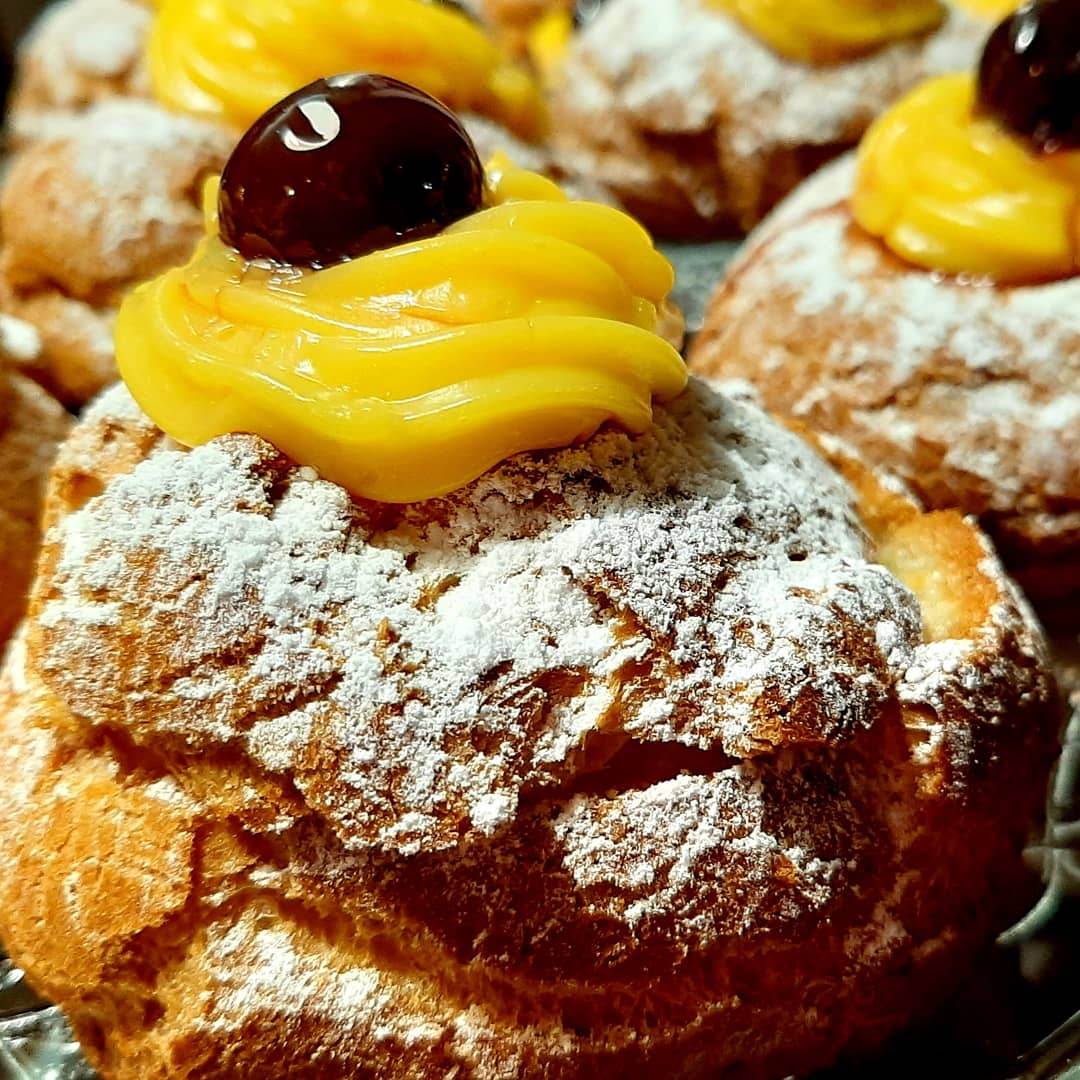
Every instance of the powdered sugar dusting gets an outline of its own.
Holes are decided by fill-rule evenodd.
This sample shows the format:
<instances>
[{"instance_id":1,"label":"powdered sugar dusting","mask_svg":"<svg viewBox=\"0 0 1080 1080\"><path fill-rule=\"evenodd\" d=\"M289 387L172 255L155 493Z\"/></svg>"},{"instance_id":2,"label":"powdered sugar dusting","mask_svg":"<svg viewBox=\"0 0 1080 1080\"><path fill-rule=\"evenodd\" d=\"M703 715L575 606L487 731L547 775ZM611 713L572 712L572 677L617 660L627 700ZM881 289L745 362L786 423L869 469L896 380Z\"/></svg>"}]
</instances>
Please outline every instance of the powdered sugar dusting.
<instances>
[{"instance_id":1,"label":"powdered sugar dusting","mask_svg":"<svg viewBox=\"0 0 1080 1080\"><path fill-rule=\"evenodd\" d=\"M134 100L104 102L86 113L77 132L71 136L69 153L73 169L92 195L70 209L87 217L83 229L95 239L96 254L104 261L103 273L109 273L117 257L131 259L129 247L150 237L166 258L175 249L190 250L195 232L201 225L199 179L220 167L232 146L232 135L215 124L173 114L152 103Z\"/></svg>"},{"instance_id":2,"label":"powdered sugar dusting","mask_svg":"<svg viewBox=\"0 0 1080 1080\"><path fill-rule=\"evenodd\" d=\"M142 58L153 15L146 5L130 0L61 0L46 11L23 43L19 53L19 69L12 108L12 123L19 138L36 139L43 135L62 134L77 130L78 120L74 113L94 101L123 93L149 96L150 90Z\"/></svg>"},{"instance_id":3,"label":"powdered sugar dusting","mask_svg":"<svg viewBox=\"0 0 1080 1080\"><path fill-rule=\"evenodd\" d=\"M141 52L150 21L150 13L139 4L120 0L64 0L51 10L27 45L27 49L36 53L48 66L49 74L59 80L69 76L72 68L87 74L102 77L112 77L122 74ZM58 45L63 42L62 57Z\"/></svg>"},{"instance_id":4,"label":"powdered sugar dusting","mask_svg":"<svg viewBox=\"0 0 1080 1080\"><path fill-rule=\"evenodd\" d=\"M783 744L847 738L867 724L919 647L919 610L907 590L872 562L846 486L801 444L745 404L725 400L699 386L660 416L652 432L636 442L611 431L580 448L508 462L451 499L402 508L390 526L357 511L341 489L293 471L277 481L270 448L248 436L222 439L191 452L161 450L60 526L56 593L39 618L52 633L49 668L91 707L117 693L156 694L155 726L195 744L241 741L256 762L286 772L350 846L377 844L404 851L456 844L465 823L486 833L510 821L524 785L557 784L570 775L584 739L613 720L633 738L750 756ZM121 670L115 638L138 610L140 634L125 634ZM877 649L883 623L891 627L888 656ZM786 718L796 700L807 725ZM167 625L169 646L163 654L156 634ZM131 409L116 390L117 412Z\"/></svg>"},{"instance_id":5,"label":"powdered sugar dusting","mask_svg":"<svg viewBox=\"0 0 1080 1080\"><path fill-rule=\"evenodd\" d=\"M41 352L41 339L37 331L31 324L7 315L0 314L0 363L11 361L18 363L27 363L37 359Z\"/></svg>"},{"instance_id":6,"label":"powdered sugar dusting","mask_svg":"<svg viewBox=\"0 0 1080 1080\"><path fill-rule=\"evenodd\" d=\"M984 23L953 11L944 26L932 36L894 43L860 60L815 69L783 59L730 17L701 0L612 0L597 14L570 53L557 108L573 118L558 135L599 169L601 178L624 190L675 185L706 220L723 210L715 169L732 170L727 182L738 184L738 168L756 170L778 148L851 145L879 113L902 93L932 74L971 67L987 30ZM677 152L660 159L666 175L656 177L631 132L659 138L699 133L716 128L717 159L706 163L681 160Z\"/></svg>"},{"instance_id":7,"label":"powdered sugar dusting","mask_svg":"<svg viewBox=\"0 0 1080 1080\"><path fill-rule=\"evenodd\" d=\"M310 1008L317 997L337 1011L340 1020L368 1013L390 1003L391 995L384 990L380 993L380 977L373 969L362 969L336 974L334 993L326 994L327 969L298 953L284 927L255 929L247 921L215 929L211 937L211 954L223 963L212 1007L226 1018L247 1015L272 1001L280 1008L292 1006L298 1011ZM245 969L250 963L250 972L243 982L237 983L230 977L236 970L235 959L242 954ZM280 994L281 987L289 987L289 995Z\"/></svg>"},{"instance_id":8,"label":"powdered sugar dusting","mask_svg":"<svg viewBox=\"0 0 1080 1080\"><path fill-rule=\"evenodd\" d=\"M573 800L554 822L553 831L566 850L565 863L579 888L610 887L606 895L610 913L634 927L647 917L677 911L680 936L700 946L724 934L739 934L760 923L778 878L794 875L799 896L788 915L819 907L831 899L833 880L841 869L839 861L821 861L796 845L786 845L772 833L766 821L762 784L753 767L743 765L710 777L685 777L619 796L611 804L583 797ZM713 890L701 888L704 880L719 878L717 893L738 887L741 904L721 907L712 902Z\"/></svg>"}]
</instances>

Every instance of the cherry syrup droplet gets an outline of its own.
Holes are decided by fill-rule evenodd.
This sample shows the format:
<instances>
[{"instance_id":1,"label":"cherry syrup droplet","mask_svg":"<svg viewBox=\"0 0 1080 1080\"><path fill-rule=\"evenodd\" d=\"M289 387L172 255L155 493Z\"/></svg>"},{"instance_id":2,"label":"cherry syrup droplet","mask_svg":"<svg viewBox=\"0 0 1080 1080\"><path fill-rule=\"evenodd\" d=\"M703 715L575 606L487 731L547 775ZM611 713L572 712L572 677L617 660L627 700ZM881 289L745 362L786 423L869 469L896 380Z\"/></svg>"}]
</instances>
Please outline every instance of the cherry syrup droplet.
<instances>
[{"instance_id":1,"label":"cherry syrup droplet","mask_svg":"<svg viewBox=\"0 0 1080 1080\"><path fill-rule=\"evenodd\" d=\"M440 102L409 85L382 75L352 74L316 81L275 105L244 135L223 172L219 200L219 226L222 239L249 259L266 258L296 265L327 266L404 242L429 236L481 208L484 172L471 140L456 116Z\"/></svg>"},{"instance_id":2,"label":"cherry syrup droplet","mask_svg":"<svg viewBox=\"0 0 1080 1080\"><path fill-rule=\"evenodd\" d=\"M606 0L576 0L573 15L573 24L576 29L581 29L594 19Z\"/></svg>"},{"instance_id":3,"label":"cherry syrup droplet","mask_svg":"<svg viewBox=\"0 0 1080 1080\"><path fill-rule=\"evenodd\" d=\"M1031 141L1041 152L1080 147L1080 0L1030 0L997 26L986 44L979 69L978 94L980 111L998 120L1011 131Z\"/></svg>"}]
</instances>

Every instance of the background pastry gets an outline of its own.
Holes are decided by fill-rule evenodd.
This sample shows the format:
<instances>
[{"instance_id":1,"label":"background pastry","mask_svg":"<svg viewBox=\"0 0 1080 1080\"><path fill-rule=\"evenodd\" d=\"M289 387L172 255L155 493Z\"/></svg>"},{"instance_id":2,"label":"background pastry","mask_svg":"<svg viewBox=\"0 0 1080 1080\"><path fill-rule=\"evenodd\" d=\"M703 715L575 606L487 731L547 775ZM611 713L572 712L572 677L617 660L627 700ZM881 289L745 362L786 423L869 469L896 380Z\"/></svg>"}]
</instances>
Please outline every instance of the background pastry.
<instances>
[{"instance_id":1,"label":"background pastry","mask_svg":"<svg viewBox=\"0 0 1080 1080\"><path fill-rule=\"evenodd\" d=\"M1007 563L1033 595L1065 603L1080 581L1080 289L1073 243L1078 152L1069 148L1068 119L1044 92L1060 70L1042 50L1064 55L1068 35L1045 33L1058 17L1077 23L1075 3L1030 4L1018 18L1032 20L1025 57L1010 53L1011 20L994 36L984 64L982 104L978 106L973 79L959 75L928 84L883 119L866 140L858 163L848 159L811 180L751 240L713 300L705 330L695 343L690 363L705 374L752 378L770 408L840 434L905 478L932 506L953 506L978 515L995 537ZM1027 130L1013 131L997 99ZM1070 116L1077 99L1074 88L1065 98ZM1044 72L1029 85L1023 71Z\"/></svg>"},{"instance_id":2,"label":"background pastry","mask_svg":"<svg viewBox=\"0 0 1080 1080\"><path fill-rule=\"evenodd\" d=\"M639 225L607 206L571 203L546 179L498 164L485 175L461 125L442 105L393 79L357 76L324 81L287 98L247 134L225 170L196 255L126 299L118 325L119 361L135 395L185 448L163 434L119 387L90 407L53 474L49 537L25 633L11 653L0 691L0 927L17 960L67 1011L88 1055L105 1077L351 1077L361 1075L709 1076L728 1068L771 1079L868 1050L947 996L980 948L1025 905L1022 848L1039 807L1059 716L1039 632L975 527L953 512L930 515L836 447L825 447L838 469L751 403L692 381L662 332L672 272ZM302 140L313 106L325 133L319 145ZM280 183L302 193L280 213ZM384 170L404 178L388 201Z\"/></svg>"},{"instance_id":3,"label":"background pastry","mask_svg":"<svg viewBox=\"0 0 1080 1080\"><path fill-rule=\"evenodd\" d=\"M47 9L19 48L17 76L7 110L7 129L16 144L73 133L83 111L95 103L117 97L142 97L150 95L150 83L143 50L152 19L150 6L131 0L60 0Z\"/></svg>"},{"instance_id":4,"label":"background pastry","mask_svg":"<svg viewBox=\"0 0 1080 1080\"><path fill-rule=\"evenodd\" d=\"M66 411L41 388L19 371L22 366L35 360L40 347L32 327L0 315L0 564L3 568L0 596L0 652L22 614L40 539L40 521L48 472L60 441L67 432L71 421Z\"/></svg>"},{"instance_id":5,"label":"background pastry","mask_svg":"<svg viewBox=\"0 0 1080 1080\"><path fill-rule=\"evenodd\" d=\"M726 4L716 0L608 0L573 42L554 92L553 128L559 148L571 165L607 185L630 210L661 236L700 237L748 229L803 178L856 142L876 115L929 74L970 66L988 29L985 20L933 3L883 4L868 16L866 4L790 5Z\"/></svg>"},{"instance_id":6,"label":"background pastry","mask_svg":"<svg viewBox=\"0 0 1080 1080\"><path fill-rule=\"evenodd\" d=\"M202 230L199 202L203 179L220 170L232 146L232 136L213 123L171 114L149 102L121 99L92 106L66 134L34 144L15 159L0 195L0 309L34 325L42 348L30 369L67 404L79 405L116 378L112 328L118 304L131 286L187 258Z\"/></svg>"}]
</instances>

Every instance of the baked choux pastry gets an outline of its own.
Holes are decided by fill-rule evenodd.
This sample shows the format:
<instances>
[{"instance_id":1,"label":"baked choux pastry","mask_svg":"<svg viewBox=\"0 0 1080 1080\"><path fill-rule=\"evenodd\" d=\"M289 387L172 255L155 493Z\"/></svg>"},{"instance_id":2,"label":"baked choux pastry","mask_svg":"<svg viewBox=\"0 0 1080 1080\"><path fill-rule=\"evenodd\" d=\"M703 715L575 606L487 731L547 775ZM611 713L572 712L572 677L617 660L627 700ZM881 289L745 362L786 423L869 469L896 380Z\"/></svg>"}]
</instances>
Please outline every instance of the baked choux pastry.
<instances>
[{"instance_id":1,"label":"baked choux pastry","mask_svg":"<svg viewBox=\"0 0 1080 1080\"><path fill-rule=\"evenodd\" d=\"M752 379L770 409L840 435L905 480L932 507L953 507L978 516L997 542L1006 563L1035 598L1065 602L1080 583L1080 290L1075 204L1080 190L1080 152L1076 76L1068 66L1079 43L1080 7L1072 0L1040 0L1005 21L989 41L978 78L962 74L933 81L911 94L869 132L858 154L813 178L751 239L715 296L690 362L702 374Z\"/></svg>"},{"instance_id":2,"label":"baked choux pastry","mask_svg":"<svg viewBox=\"0 0 1080 1080\"><path fill-rule=\"evenodd\" d=\"M32 368L38 378L65 403L80 405L116 378L112 328L119 302L132 286L188 258L203 228L199 199L204 178L219 172L235 140L217 124L168 113L149 102L127 99L96 104L64 135L38 142L16 157L0 195L0 310L33 324L40 338L42 349Z\"/></svg>"},{"instance_id":3,"label":"baked choux pastry","mask_svg":"<svg viewBox=\"0 0 1080 1080\"><path fill-rule=\"evenodd\" d=\"M855 143L876 116L929 75L970 66L990 26L985 19L931 0L840 0L780 4L758 0L608 0L573 38L553 83L553 135L565 162L609 187L631 211L659 235L675 238L705 238L747 230L805 177Z\"/></svg>"},{"instance_id":4,"label":"baked choux pastry","mask_svg":"<svg viewBox=\"0 0 1080 1080\"><path fill-rule=\"evenodd\" d=\"M319 82L285 99L250 131L207 196L207 232L190 262L133 292L117 321L118 360L127 382L90 407L53 472L47 543L25 631L11 651L0 690L0 931L14 958L66 1014L103 1078L600 1077L781 1077L869 1051L949 995L975 953L1022 909L1029 883L1020 855L1040 806L1059 717L1040 633L976 527L954 512L930 513L826 439L815 449L746 400L693 381L663 331L673 273L641 227L611 207L570 201L548 180L497 161L483 169L460 123L436 101L392 79L360 75Z\"/></svg>"},{"instance_id":5,"label":"baked choux pastry","mask_svg":"<svg viewBox=\"0 0 1080 1080\"><path fill-rule=\"evenodd\" d=\"M134 0L62 0L48 7L19 48L15 80L6 114L9 136L17 146L45 138L71 135L78 130L83 112L93 104L118 97L144 97L150 95L150 82L145 60L145 41L151 25L151 6Z\"/></svg>"},{"instance_id":6,"label":"baked choux pastry","mask_svg":"<svg viewBox=\"0 0 1080 1080\"><path fill-rule=\"evenodd\" d=\"M0 594L0 653L22 615L40 539L40 522L48 473L59 443L67 433L71 421L63 407L19 370L35 360L41 346L32 327L5 316L0 316L0 564L2 571Z\"/></svg>"}]
</instances>

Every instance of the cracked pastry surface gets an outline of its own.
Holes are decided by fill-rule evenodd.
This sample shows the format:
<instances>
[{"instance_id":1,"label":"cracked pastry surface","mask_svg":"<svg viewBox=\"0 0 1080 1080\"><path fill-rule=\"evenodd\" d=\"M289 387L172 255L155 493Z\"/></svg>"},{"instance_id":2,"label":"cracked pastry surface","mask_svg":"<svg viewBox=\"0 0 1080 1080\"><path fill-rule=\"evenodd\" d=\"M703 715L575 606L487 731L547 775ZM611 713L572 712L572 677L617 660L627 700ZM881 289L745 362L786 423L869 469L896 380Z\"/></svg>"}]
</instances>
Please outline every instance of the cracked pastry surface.
<instances>
[{"instance_id":1,"label":"cracked pastry surface","mask_svg":"<svg viewBox=\"0 0 1080 1080\"><path fill-rule=\"evenodd\" d=\"M700 374L753 379L769 408L838 434L902 477L930 506L952 506L978 516L996 540L1007 564L1032 594L1050 599L1080 585L1080 323L1076 316L1080 285L1078 277L1034 285L1004 286L935 274L902 262L854 223L849 206L857 163L843 160L809 181L754 236L714 297L689 362Z\"/></svg>"},{"instance_id":2,"label":"cracked pastry surface","mask_svg":"<svg viewBox=\"0 0 1080 1080\"><path fill-rule=\"evenodd\" d=\"M961 977L965 959L1023 904L1025 874L1018 856L1041 795L1057 719L1039 635L977 531L955 514L928 515L831 446L849 481L740 397L723 397L696 381L638 440L610 430L573 449L518 455L451 496L402 506L356 501L252 435L226 436L187 452L166 441L119 388L91 407L54 472L48 544L28 626L5 671L0 712L0 929L38 986L65 1006L90 1057L106 1076L457 1076L714 1075L777 1077L874 1044Z\"/></svg>"},{"instance_id":3,"label":"cracked pastry surface","mask_svg":"<svg viewBox=\"0 0 1080 1080\"><path fill-rule=\"evenodd\" d=\"M40 521L48 472L58 446L70 427L70 418L61 405L19 370L35 358L40 344L31 328L0 314L0 566L0 653L23 612L40 539Z\"/></svg>"},{"instance_id":4,"label":"cracked pastry surface","mask_svg":"<svg viewBox=\"0 0 1080 1080\"><path fill-rule=\"evenodd\" d=\"M672 0L660 5L647 0L609 0L575 41L554 94L553 128L559 150L569 164L606 185L659 236L700 237L750 229L782 197L818 167L856 143L872 120L899 96L931 74L969 67L989 28L983 20L953 9L940 29L929 35L893 43L857 60L814 68L780 58L731 18L708 6L707 0Z\"/></svg>"}]
</instances>

